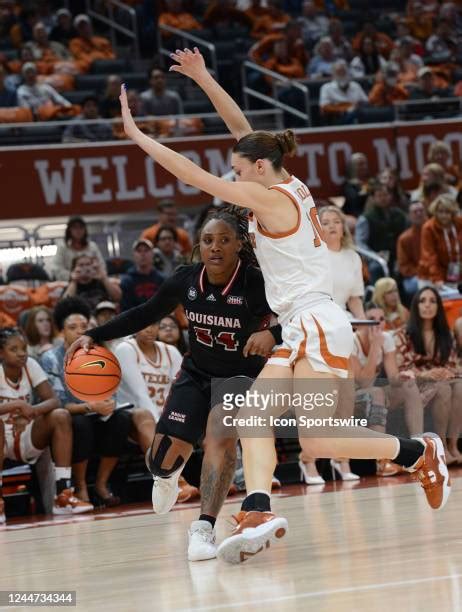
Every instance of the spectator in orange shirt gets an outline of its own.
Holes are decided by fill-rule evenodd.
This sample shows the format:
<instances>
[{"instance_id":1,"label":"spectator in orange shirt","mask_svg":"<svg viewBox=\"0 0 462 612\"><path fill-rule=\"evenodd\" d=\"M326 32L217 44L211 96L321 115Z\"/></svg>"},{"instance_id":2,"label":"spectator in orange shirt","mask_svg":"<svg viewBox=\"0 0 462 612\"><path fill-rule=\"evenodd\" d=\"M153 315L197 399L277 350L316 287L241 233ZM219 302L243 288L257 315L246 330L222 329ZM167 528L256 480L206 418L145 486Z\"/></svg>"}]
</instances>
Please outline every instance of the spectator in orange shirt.
<instances>
[{"instance_id":1,"label":"spectator in orange shirt","mask_svg":"<svg viewBox=\"0 0 462 612\"><path fill-rule=\"evenodd\" d=\"M267 12L255 21L251 34L255 38L262 38L266 35L279 30L283 29L286 24L290 21L290 17L287 13L283 12L280 8L281 3L280 0L267 0Z\"/></svg>"},{"instance_id":2,"label":"spectator in orange shirt","mask_svg":"<svg viewBox=\"0 0 462 612\"><path fill-rule=\"evenodd\" d=\"M235 7L235 0L217 0L211 3L207 9L203 19L203 25L206 27L219 27L230 28L240 24L241 27L251 29L253 25L252 19L244 12L236 8Z\"/></svg>"},{"instance_id":3,"label":"spectator in orange shirt","mask_svg":"<svg viewBox=\"0 0 462 612\"><path fill-rule=\"evenodd\" d=\"M305 75L303 67L299 60L295 57L291 57L288 51L288 42L284 39L280 39L274 43L273 52L273 57L267 60L263 65L270 70L272 70L286 77L295 79L304 77ZM271 77L267 78L271 81Z\"/></svg>"},{"instance_id":4,"label":"spectator in orange shirt","mask_svg":"<svg viewBox=\"0 0 462 612\"><path fill-rule=\"evenodd\" d=\"M180 247L182 255L186 256L190 254L192 250L192 244L188 233L183 228L177 227L177 210L175 204L171 201L163 201L158 204L159 215L158 222L142 232L140 238L149 240L154 245L157 233L161 226L167 225L175 228L178 236L178 243Z\"/></svg>"},{"instance_id":5,"label":"spectator in orange shirt","mask_svg":"<svg viewBox=\"0 0 462 612\"><path fill-rule=\"evenodd\" d=\"M399 67L395 64L390 62L386 66L380 75L376 78L376 82L369 94L369 103L374 106L384 107L388 106L392 106L394 102L408 100L409 94L405 88L398 84Z\"/></svg>"},{"instance_id":6,"label":"spectator in orange shirt","mask_svg":"<svg viewBox=\"0 0 462 612\"><path fill-rule=\"evenodd\" d=\"M410 1L408 4L407 17L406 19L411 35L420 40L424 41L432 35L433 31L433 18L431 14L424 12L422 2Z\"/></svg>"},{"instance_id":7,"label":"spectator in orange shirt","mask_svg":"<svg viewBox=\"0 0 462 612\"><path fill-rule=\"evenodd\" d=\"M352 42L353 50L358 53L361 51L363 37L371 37L375 42L377 50L384 58L388 59L394 46L393 40L389 36L382 32L378 32L374 23L368 21L364 23L362 30L356 34Z\"/></svg>"},{"instance_id":8,"label":"spectator in orange shirt","mask_svg":"<svg viewBox=\"0 0 462 612\"><path fill-rule=\"evenodd\" d=\"M397 246L397 257L398 271L402 278L402 286L406 304L410 304L413 296L418 289L418 282L420 266L420 255L422 227L428 218L425 207L422 202L412 202L409 207L408 216L411 226L398 237Z\"/></svg>"},{"instance_id":9,"label":"spectator in orange shirt","mask_svg":"<svg viewBox=\"0 0 462 612\"><path fill-rule=\"evenodd\" d=\"M438 289L447 283L456 284L462 281L461 268L462 238L462 219L459 215L459 207L456 201L447 195L441 195L435 199L430 208L430 213L434 216L425 223L422 229L421 246L421 261L425 280L433 282Z\"/></svg>"},{"instance_id":10,"label":"spectator in orange shirt","mask_svg":"<svg viewBox=\"0 0 462 612\"><path fill-rule=\"evenodd\" d=\"M159 25L163 25L182 30L198 30L202 29L201 24L196 20L192 14L184 10L183 4L183 0L166 0L167 10L163 11L159 16L159 20L158 21ZM166 37L170 36L170 34L164 32L162 36Z\"/></svg>"},{"instance_id":11,"label":"spectator in orange shirt","mask_svg":"<svg viewBox=\"0 0 462 612\"><path fill-rule=\"evenodd\" d=\"M74 25L78 33L78 37L71 40L69 46L71 52L83 72L88 71L93 61L103 59L114 59L115 55L112 49L110 42L105 38L93 35L93 30L91 22L88 16L84 14L79 14L74 20Z\"/></svg>"},{"instance_id":12,"label":"spectator in orange shirt","mask_svg":"<svg viewBox=\"0 0 462 612\"><path fill-rule=\"evenodd\" d=\"M301 34L301 27L297 21L293 20L286 24L283 32L271 34L268 35L254 45L249 52L249 56L251 60L259 64L263 65L265 61L271 57L275 42L284 38L287 42L288 46L288 50L290 57L295 58L300 62L305 70L308 60L308 54L304 46Z\"/></svg>"}]
</instances>

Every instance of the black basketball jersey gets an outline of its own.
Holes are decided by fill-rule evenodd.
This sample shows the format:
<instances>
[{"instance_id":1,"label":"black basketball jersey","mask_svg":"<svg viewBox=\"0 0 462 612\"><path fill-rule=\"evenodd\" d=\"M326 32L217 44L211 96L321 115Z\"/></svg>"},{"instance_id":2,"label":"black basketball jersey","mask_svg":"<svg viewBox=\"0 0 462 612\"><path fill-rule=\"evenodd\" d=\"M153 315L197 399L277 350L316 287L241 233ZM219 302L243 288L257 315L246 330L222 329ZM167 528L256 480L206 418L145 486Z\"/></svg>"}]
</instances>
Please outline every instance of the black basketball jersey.
<instances>
[{"instance_id":1,"label":"black basketball jersey","mask_svg":"<svg viewBox=\"0 0 462 612\"><path fill-rule=\"evenodd\" d=\"M264 358L257 356L243 357L243 350L250 335L256 331L268 327L272 313L266 300L263 277L259 269L245 264L239 260L231 277L225 286L212 285L208 280L205 266L201 263L183 266L162 284L157 294L143 304L127 311L100 327L91 330L87 333L98 343L135 333L157 321L170 312L179 304L183 305L188 322L188 329L190 350L186 362L191 360L196 368L211 376L225 377L243 374L250 376L256 376L264 365ZM272 334L280 341L280 329L277 325Z\"/></svg>"}]
</instances>

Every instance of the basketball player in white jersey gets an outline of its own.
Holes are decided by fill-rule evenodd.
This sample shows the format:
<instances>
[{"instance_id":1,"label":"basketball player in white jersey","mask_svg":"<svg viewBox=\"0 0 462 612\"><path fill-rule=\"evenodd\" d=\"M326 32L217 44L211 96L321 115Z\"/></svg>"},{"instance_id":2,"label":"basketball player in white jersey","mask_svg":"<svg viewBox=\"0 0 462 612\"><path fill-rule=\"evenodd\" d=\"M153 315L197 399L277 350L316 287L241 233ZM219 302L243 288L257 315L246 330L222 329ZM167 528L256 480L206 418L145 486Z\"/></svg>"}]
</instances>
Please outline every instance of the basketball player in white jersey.
<instances>
[{"instance_id":1,"label":"basketball player in white jersey","mask_svg":"<svg viewBox=\"0 0 462 612\"><path fill-rule=\"evenodd\" d=\"M181 367L182 356L176 347L157 341L158 324L152 324L132 337L126 339L117 346L115 353L121 365L122 377L117 396L118 401L132 403L137 407L150 410L156 422L158 421L162 411L172 383Z\"/></svg>"},{"instance_id":2,"label":"basketball player in white jersey","mask_svg":"<svg viewBox=\"0 0 462 612\"><path fill-rule=\"evenodd\" d=\"M327 247L323 241L314 203L306 186L286 172L282 166L284 154L295 154L296 145L293 133L289 129L282 134L253 131L239 107L207 71L199 50L186 50L171 55L177 63L170 69L191 77L203 89L237 141L232 153L232 165L237 182L229 182L210 174L183 156L145 135L137 127L129 110L124 85L120 97L125 131L147 154L185 184L191 185L225 201L252 210L256 246L255 253L259 261L267 287L267 299L282 325L283 344L268 361L258 379L296 380L347 378L348 362L353 346L353 334L346 315L332 302L332 278L327 263ZM342 437L301 438L301 444L308 454L318 457L387 458L403 466L419 478L431 507L437 509L443 507L450 493L450 483L441 439L427 435L411 440L378 434L364 428L342 428ZM238 563L264 549L287 532L287 520L271 513L270 502L271 479L276 463L274 441L270 438L247 438L241 436L245 476L248 494L243 503L235 533L221 543L217 555L230 563Z\"/></svg>"}]
</instances>

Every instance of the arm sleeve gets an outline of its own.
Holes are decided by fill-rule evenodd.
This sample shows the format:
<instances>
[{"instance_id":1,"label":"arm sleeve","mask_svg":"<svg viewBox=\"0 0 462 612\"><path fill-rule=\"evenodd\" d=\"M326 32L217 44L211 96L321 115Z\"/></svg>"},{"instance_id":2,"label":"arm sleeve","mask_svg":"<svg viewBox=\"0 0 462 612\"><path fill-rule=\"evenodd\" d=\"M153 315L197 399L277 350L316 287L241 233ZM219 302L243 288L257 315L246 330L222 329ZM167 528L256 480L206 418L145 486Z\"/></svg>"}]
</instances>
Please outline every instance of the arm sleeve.
<instances>
[{"instance_id":1,"label":"arm sleeve","mask_svg":"<svg viewBox=\"0 0 462 612\"><path fill-rule=\"evenodd\" d=\"M94 328L85 334L89 336L97 343L104 342L134 334L151 324L156 322L176 308L181 299L183 284L188 270L185 268L178 271L161 285L158 292L146 302L140 305L123 312L107 323L99 327Z\"/></svg>"},{"instance_id":2,"label":"arm sleeve","mask_svg":"<svg viewBox=\"0 0 462 612\"><path fill-rule=\"evenodd\" d=\"M148 409L153 413L153 402L148 392L147 386L139 368L134 348L124 341L116 347L115 354L119 361L122 372L122 383L125 388L125 393L130 396L130 399L136 408Z\"/></svg>"},{"instance_id":3,"label":"arm sleeve","mask_svg":"<svg viewBox=\"0 0 462 612\"><path fill-rule=\"evenodd\" d=\"M430 227L424 227L422 228L421 241L421 258L423 266L428 272L429 279L433 282L444 281L446 276L446 272L441 264L438 254L436 242L432 234Z\"/></svg>"}]
</instances>

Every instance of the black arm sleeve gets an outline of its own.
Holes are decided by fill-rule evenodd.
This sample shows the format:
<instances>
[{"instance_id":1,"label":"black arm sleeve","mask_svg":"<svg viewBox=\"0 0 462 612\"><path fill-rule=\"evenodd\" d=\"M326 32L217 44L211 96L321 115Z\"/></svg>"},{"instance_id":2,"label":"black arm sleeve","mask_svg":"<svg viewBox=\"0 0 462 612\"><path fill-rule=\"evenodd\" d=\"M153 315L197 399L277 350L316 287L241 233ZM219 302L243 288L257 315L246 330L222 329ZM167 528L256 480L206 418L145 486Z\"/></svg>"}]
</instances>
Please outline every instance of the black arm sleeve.
<instances>
[{"instance_id":1,"label":"black arm sleeve","mask_svg":"<svg viewBox=\"0 0 462 612\"><path fill-rule=\"evenodd\" d=\"M85 334L89 336L97 343L108 341L136 333L159 320L176 308L181 301L182 291L184 288L184 279L189 273L188 267L185 266L177 271L174 275L163 282L156 294L144 303L140 305L123 312L103 325L90 330Z\"/></svg>"}]
</instances>

